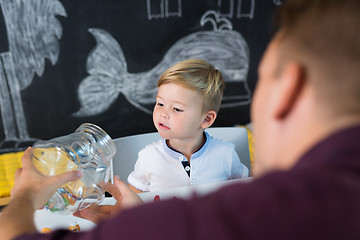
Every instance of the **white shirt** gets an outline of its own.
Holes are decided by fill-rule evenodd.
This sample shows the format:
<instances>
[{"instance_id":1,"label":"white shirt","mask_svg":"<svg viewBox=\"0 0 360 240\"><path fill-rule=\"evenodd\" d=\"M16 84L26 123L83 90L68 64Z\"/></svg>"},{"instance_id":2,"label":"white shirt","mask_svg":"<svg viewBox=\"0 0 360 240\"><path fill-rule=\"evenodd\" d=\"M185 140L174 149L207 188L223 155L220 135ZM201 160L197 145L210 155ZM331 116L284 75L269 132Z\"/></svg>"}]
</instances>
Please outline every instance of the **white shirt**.
<instances>
[{"instance_id":1,"label":"white shirt","mask_svg":"<svg viewBox=\"0 0 360 240\"><path fill-rule=\"evenodd\" d=\"M158 141L148 145L138 153L138 158L133 171L128 178L128 183L140 190L145 192L152 191L157 191L170 188L186 186L194 184L199 184L226 180L248 176L249 172L248 168L241 162L235 150L235 146L231 143L226 142L214 138L205 132L206 136L206 140L203 146L190 157L190 178L187 174L181 162L187 160L183 154L170 148L166 143L166 139L162 139Z\"/></svg>"}]
</instances>

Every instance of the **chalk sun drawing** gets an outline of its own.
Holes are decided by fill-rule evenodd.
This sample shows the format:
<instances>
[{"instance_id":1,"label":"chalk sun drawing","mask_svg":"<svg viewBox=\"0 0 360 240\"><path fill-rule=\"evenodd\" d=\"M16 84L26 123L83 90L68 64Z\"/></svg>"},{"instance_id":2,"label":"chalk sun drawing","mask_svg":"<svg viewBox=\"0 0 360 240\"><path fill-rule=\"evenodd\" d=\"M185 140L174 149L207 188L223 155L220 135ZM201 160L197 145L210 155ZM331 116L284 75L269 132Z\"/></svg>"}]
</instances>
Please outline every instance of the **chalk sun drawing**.
<instances>
[{"instance_id":1,"label":"chalk sun drawing","mask_svg":"<svg viewBox=\"0 0 360 240\"><path fill-rule=\"evenodd\" d=\"M0 107L5 139L0 142L0 152L7 151L16 150L21 142L32 141L28 134L20 93L20 91L31 85L35 72L38 76L42 76L45 66L45 58L49 59L53 66L56 63L59 55L59 45L58 40L62 35L62 28L60 23L55 16L66 16L65 10L62 4L57 0L0 0L0 5L3 13L7 34L9 51L0 53ZM8 149L4 149L5 144Z\"/></svg>"},{"instance_id":2,"label":"chalk sun drawing","mask_svg":"<svg viewBox=\"0 0 360 240\"><path fill-rule=\"evenodd\" d=\"M120 93L135 107L146 113L151 114L157 90L156 83L161 74L168 68L176 63L186 59L195 58L203 59L211 63L221 71L227 83L242 83L246 93L241 95L224 96L221 107L224 108L240 106L249 104L251 100L251 92L248 87L246 79L249 67L249 51L248 46L245 40L239 32L232 30L232 23L227 19L219 16L217 12L213 11L208 11L201 17L200 24L203 26L208 23L212 24L214 30L208 31L199 31L186 36L177 41L167 52L159 63L153 68L147 72L131 73L127 72L127 64L122 49L115 39L105 30L92 28L88 30L96 38L96 46L89 54L86 65L86 69L89 75L81 81L78 90L78 96L81 107L74 115L78 117L98 115L106 111L116 100Z\"/></svg>"}]
</instances>

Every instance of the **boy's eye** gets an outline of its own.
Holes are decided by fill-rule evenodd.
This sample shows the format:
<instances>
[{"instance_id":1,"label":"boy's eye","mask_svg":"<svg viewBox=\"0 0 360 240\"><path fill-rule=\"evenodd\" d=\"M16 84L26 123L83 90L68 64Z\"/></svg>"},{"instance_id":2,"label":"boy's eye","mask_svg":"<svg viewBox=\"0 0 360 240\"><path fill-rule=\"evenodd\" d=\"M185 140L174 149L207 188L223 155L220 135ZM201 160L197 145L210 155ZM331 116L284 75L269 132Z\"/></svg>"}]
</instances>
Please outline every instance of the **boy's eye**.
<instances>
[{"instance_id":1,"label":"boy's eye","mask_svg":"<svg viewBox=\"0 0 360 240\"><path fill-rule=\"evenodd\" d=\"M173 109L175 110L173 111L180 112L184 111L178 108L174 107Z\"/></svg>"},{"instance_id":2,"label":"boy's eye","mask_svg":"<svg viewBox=\"0 0 360 240\"><path fill-rule=\"evenodd\" d=\"M157 103L156 104L156 105L161 106L163 106L163 104L159 102Z\"/></svg>"}]
</instances>

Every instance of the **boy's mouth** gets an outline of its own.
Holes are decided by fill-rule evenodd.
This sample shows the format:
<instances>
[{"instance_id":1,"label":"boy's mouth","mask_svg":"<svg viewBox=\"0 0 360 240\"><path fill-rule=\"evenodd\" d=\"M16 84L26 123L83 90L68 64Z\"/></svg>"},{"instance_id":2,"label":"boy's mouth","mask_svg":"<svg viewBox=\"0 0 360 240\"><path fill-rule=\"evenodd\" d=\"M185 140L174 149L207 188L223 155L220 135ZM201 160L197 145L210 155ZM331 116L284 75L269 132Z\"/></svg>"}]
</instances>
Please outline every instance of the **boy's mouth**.
<instances>
[{"instance_id":1,"label":"boy's mouth","mask_svg":"<svg viewBox=\"0 0 360 240\"><path fill-rule=\"evenodd\" d=\"M159 126L162 128L167 129L171 129L169 127L162 123L159 123Z\"/></svg>"}]
</instances>

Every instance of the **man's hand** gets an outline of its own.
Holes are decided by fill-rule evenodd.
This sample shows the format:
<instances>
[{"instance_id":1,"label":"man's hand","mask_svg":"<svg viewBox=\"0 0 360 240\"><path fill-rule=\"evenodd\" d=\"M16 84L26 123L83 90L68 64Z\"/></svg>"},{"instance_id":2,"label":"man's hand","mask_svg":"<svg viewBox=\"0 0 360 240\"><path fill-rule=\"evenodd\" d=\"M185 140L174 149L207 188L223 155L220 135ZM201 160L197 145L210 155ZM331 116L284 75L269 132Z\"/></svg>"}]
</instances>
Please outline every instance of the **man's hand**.
<instances>
[{"instance_id":1,"label":"man's hand","mask_svg":"<svg viewBox=\"0 0 360 240\"><path fill-rule=\"evenodd\" d=\"M33 219L35 210L41 208L52 196L55 193L56 189L68 182L78 180L81 176L80 171L74 171L55 176L47 176L39 172L34 166L32 162L32 149L28 148L25 152L21 160L22 162L22 168L17 170L15 174L15 185L11 192L11 200L8 206L4 208L0 216L0 235L2 240L12 239L23 234L36 232L35 224Z\"/></svg>"},{"instance_id":2,"label":"man's hand","mask_svg":"<svg viewBox=\"0 0 360 240\"><path fill-rule=\"evenodd\" d=\"M21 198L25 198L32 203L35 210L40 208L50 199L57 189L66 183L78 180L81 176L81 172L77 171L72 171L62 174L54 176L47 176L38 171L35 167L32 162L32 148L28 148L25 152L21 160L22 164L22 168L17 169L15 176L15 183L14 187L11 192L11 199Z\"/></svg>"},{"instance_id":3,"label":"man's hand","mask_svg":"<svg viewBox=\"0 0 360 240\"><path fill-rule=\"evenodd\" d=\"M133 207L143 203L140 197L133 191L122 181L120 180L118 176L114 176L114 183L116 184L107 183L103 185L103 189L108 192L114 197L116 201L116 205L92 205L89 207L80 211L75 212L73 215L82 218L89 220L97 224L101 221L114 215L121 211L121 210Z\"/></svg>"}]
</instances>

